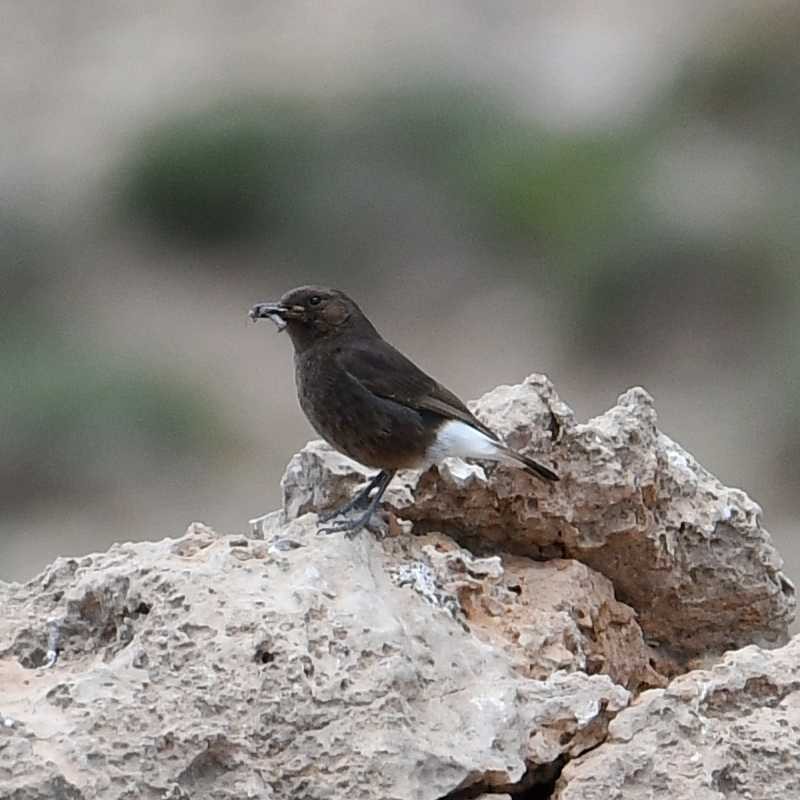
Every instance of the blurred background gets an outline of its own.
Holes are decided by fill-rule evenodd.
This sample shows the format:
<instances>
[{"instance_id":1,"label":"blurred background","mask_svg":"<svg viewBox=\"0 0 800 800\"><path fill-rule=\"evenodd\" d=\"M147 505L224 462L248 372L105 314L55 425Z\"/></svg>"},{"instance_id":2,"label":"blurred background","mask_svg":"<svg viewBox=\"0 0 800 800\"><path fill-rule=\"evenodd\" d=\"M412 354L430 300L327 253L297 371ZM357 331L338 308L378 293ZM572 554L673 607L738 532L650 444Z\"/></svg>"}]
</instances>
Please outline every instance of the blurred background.
<instances>
[{"instance_id":1,"label":"blurred background","mask_svg":"<svg viewBox=\"0 0 800 800\"><path fill-rule=\"evenodd\" d=\"M800 340L800 5L759 0L512 2L203 2L4 1L0 39L0 271L0 578L26 580L57 555L82 554L121 540L179 535L195 519L232 533L279 504L279 479L286 462L313 434L295 403L290 342L269 324L248 325L248 307L302 283L335 284L353 295L390 340L466 399L544 371L581 419L600 414L630 385L643 384L655 397L662 427L726 483L744 487L762 507L792 576L799 578Z\"/></svg>"}]
</instances>

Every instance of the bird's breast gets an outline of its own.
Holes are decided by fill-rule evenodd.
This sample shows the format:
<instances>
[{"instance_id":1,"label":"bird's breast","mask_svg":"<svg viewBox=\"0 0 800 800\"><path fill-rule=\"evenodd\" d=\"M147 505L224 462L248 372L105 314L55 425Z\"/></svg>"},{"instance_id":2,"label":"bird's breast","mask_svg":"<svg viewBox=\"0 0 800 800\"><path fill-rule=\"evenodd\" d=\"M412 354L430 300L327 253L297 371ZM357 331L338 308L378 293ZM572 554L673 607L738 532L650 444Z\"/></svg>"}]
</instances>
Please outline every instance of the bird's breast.
<instances>
[{"instance_id":1,"label":"bird's breast","mask_svg":"<svg viewBox=\"0 0 800 800\"><path fill-rule=\"evenodd\" d=\"M296 382L299 402L309 421L318 434L336 449L368 467L383 469L415 468L425 463L426 455L438 426L438 420L432 421L428 415L389 399L375 395L337 364L334 353L323 355L306 352L296 357Z\"/></svg>"}]
</instances>

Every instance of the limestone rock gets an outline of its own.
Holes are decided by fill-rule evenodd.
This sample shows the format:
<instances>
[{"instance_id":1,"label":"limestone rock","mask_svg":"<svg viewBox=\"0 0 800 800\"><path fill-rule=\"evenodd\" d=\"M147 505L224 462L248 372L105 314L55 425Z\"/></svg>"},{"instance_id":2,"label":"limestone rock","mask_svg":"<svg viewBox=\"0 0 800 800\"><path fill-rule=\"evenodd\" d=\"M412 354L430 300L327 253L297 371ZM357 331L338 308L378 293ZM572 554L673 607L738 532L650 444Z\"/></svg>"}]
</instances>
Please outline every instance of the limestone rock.
<instances>
[{"instance_id":1,"label":"limestone rock","mask_svg":"<svg viewBox=\"0 0 800 800\"><path fill-rule=\"evenodd\" d=\"M456 459L422 473L400 472L387 493L387 505L397 516L414 521L415 532L442 531L477 553L506 552L541 560L558 558L577 560L610 579L618 600L634 608L647 641L659 648L660 664L684 666L694 657L754 643L776 646L786 641L795 606L795 588L782 571L782 562L761 523L761 509L740 490L725 487L682 448L658 430L652 400L643 389L630 389L609 412L580 425L543 376L532 376L518 386L496 388L472 406L477 415L516 448L555 466L563 478L556 484L545 484L522 471L495 465L465 467ZM319 442L311 443L294 458L283 481L286 515L329 507L349 495L367 476L363 469Z\"/></svg>"},{"instance_id":2,"label":"limestone rock","mask_svg":"<svg viewBox=\"0 0 800 800\"><path fill-rule=\"evenodd\" d=\"M313 515L306 515L261 540L217 534L197 524L183 537L159 542L116 545L107 552L78 559L60 559L29 584L1 586L5 602L0 628L0 711L9 724L0 728L0 786L14 798L126 798L361 798L436 800L471 786L500 794L521 781L552 780L562 762L602 742L609 720L630 701L628 692L603 675L558 672L538 681L521 673L505 651L477 638L467 629L458 597L437 581L436 566L419 565L393 538L318 536ZM61 616L61 655L54 669L42 669L47 647L47 619ZM430 571L428 593L406 578ZM293 541L292 547L275 547L277 541Z\"/></svg>"},{"instance_id":3,"label":"limestone rock","mask_svg":"<svg viewBox=\"0 0 800 800\"><path fill-rule=\"evenodd\" d=\"M712 669L695 671L675 679L668 688L644 692L636 704L620 713L610 725L608 741L590 753L566 765L554 796L558 800L667 800L682 798L701 800L800 798L800 638L796 636L787 647L768 652L753 646L728 654Z\"/></svg>"},{"instance_id":4,"label":"limestone rock","mask_svg":"<svg viewBox=\"0 0 800 800\"><path fill-rule=\"evenodd\" d=\"M66 777L71 771L67 765L56 766L50 758L51 754L47 752L47 747L31 739L16 721L10 720L8 725L0 729L0 797L18 800L52 800L57 797L66 800L80 800L85 796ZM1 676L0 687L5 684Z\"/></svg>"},{"instance_id":5,"label":"limestone rock","mask_svg":"<svg viewBox=\"0 0 800 800\"><path fill-rule=\"evenodd\" d=\"M284 508L254 521L253 536L221 536L197 522L179 539L114 546L106 553L59 560L28 584L0 584L0 799L223 800L230 798L316 800L457 800L551 796L566 800L646 800L799 797L800 639L775 652L746 646L709 669L685 673L695 659L714 663L726 646L784 642L794 610L794 591L760 522L760 509L739 490L726 488L657 428L651 399L641 390L630 390L605 414L580 425L544 378L534 375L519 386L497 388L473 406L477 414L516 448L555 465L563 479L551 486L515 469L450 460L424 473L401 472L387 493L382 535L318 535L314 511L343 503L367 477L363 468L313 441L291 460L283 480Z\"/></svg>"},{"instance_id":6,"label":"limestone rock","mask_svg":"<svg viewBox=\"0 0 800 800\"><path fill-rule=\"evenodd\" d=\"M427 534L422 536L404 537L387 544L417 566L429 568L432 582L458 601L457 608L475 634L508 653L515 668L528 677L544 679L559 670L607 674L616 682L630 689L665 685L665 678L651 666L657 657L645 643L633 609L615 600L611 581L577 561L555 559L544 563L517 556L499 555L480 559L441 534Z\"/></svg>"}]
</instances>

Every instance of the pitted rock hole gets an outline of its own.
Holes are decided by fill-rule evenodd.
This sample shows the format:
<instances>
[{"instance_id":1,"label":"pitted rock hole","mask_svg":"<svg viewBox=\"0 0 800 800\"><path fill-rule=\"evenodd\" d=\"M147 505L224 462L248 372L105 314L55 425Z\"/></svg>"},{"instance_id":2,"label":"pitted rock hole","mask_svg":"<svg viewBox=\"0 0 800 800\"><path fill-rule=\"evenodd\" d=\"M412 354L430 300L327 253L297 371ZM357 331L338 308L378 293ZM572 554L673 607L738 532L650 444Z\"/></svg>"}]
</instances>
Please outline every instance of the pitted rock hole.
<instances>
[{"instance_id":1,"label":"pitted rock hole","mask_svg":"<svg viewBox=\"0 0 800 800\"><path fill-rule=\"evenodd\" d=\"M37 628L24 627L18 631L9 652L14 655L21 666L26 669L37 669L46 665L47 661L48 637L47 625L42 625L41 629Z\"/></svg>"},{"instance_id":2,"label":"pitted rock hole","mask_svg":"<svg viewBox=\"0 0 800 800\"><path fill-rule=\"evenodd\" d=\"M152 607L150 604L143 601L140 601L133 611L133 616L140 615L146 615L150 613Z\"/></svg>"},{"instance_id":3,"label":"pitted rock hole","mask_svg":"<svg viewBox=\"0 0 800 800\"><path fill-rule=\"evenodd\" d=\"M254 661L259 664L268 665L274 662L276 655L270 649L269 643L263 642L256 647L254 657Z\"/></svg>"},{"instance_id":4,"label":"pitted rock hole","mask_svg":"<svg viewBox=\"0 0 800 800\"><path fill-rule=\"evenodd\" d=\"M138 598L127 598L124 593L117 594L109 590L87 590L78 600L67 602L66 615L53 623L56 629L56 640L54 644L62 661L70 655L93 652L104 647L109 648L104 656L109 657L125 647L133 640L136 632L136 621L148 615L152 609L152 603ZM52 631L44 621L40 628L23 628L18 632L11 650L20 665L27 669L37 669L48 665L49 635Z\"/></svg>"},{"instance_id":5,"label":"pitted rock hole","mask_svg":"<svg viewBox=\"0 0 800 800\"><path fill-rule=\"evenodd\" d=\"M177 778L177 782L183 789L191 789L206 796L222 776L236 767L236 759L237 747L220 734L207 742L206 749L199 753L181 773Z\"/></svg>"}]
</instances>

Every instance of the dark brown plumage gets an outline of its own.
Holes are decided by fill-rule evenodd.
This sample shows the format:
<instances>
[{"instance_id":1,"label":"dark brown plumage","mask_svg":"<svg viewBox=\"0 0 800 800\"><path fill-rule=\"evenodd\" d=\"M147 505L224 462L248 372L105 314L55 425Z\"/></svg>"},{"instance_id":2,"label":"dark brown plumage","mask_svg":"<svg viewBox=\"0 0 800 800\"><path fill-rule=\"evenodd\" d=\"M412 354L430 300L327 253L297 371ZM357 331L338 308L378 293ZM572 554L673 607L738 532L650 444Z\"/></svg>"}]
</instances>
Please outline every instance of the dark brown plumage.
<instances>
[{"instance_id":1,"label":"dark brown plumage","mask_svg":"<svg viewBox=\"0 0 800 800\"><path fill-rule=\"evenodd\" d=\"M422 467L447 455L484 458L515 464L540 478L553 482L559 477L548 468L506 447L488 427L479 421L456 395L434 380L383 339L352 299L339 290L311 286L295 289L284 295L279 303L258 303L250 312L251 319L271 318L289 333L295 349L295 375L299 403L315 430L332 446L362 464L382 471L370 484L364 497L358 496L348 505L349 509L366 501L372 488L380 488L364 516L355 521L359 527L367 521L396 469ZM334 530L352 529L355 523L339 523Z\"/></svg>"}]
</instances>

